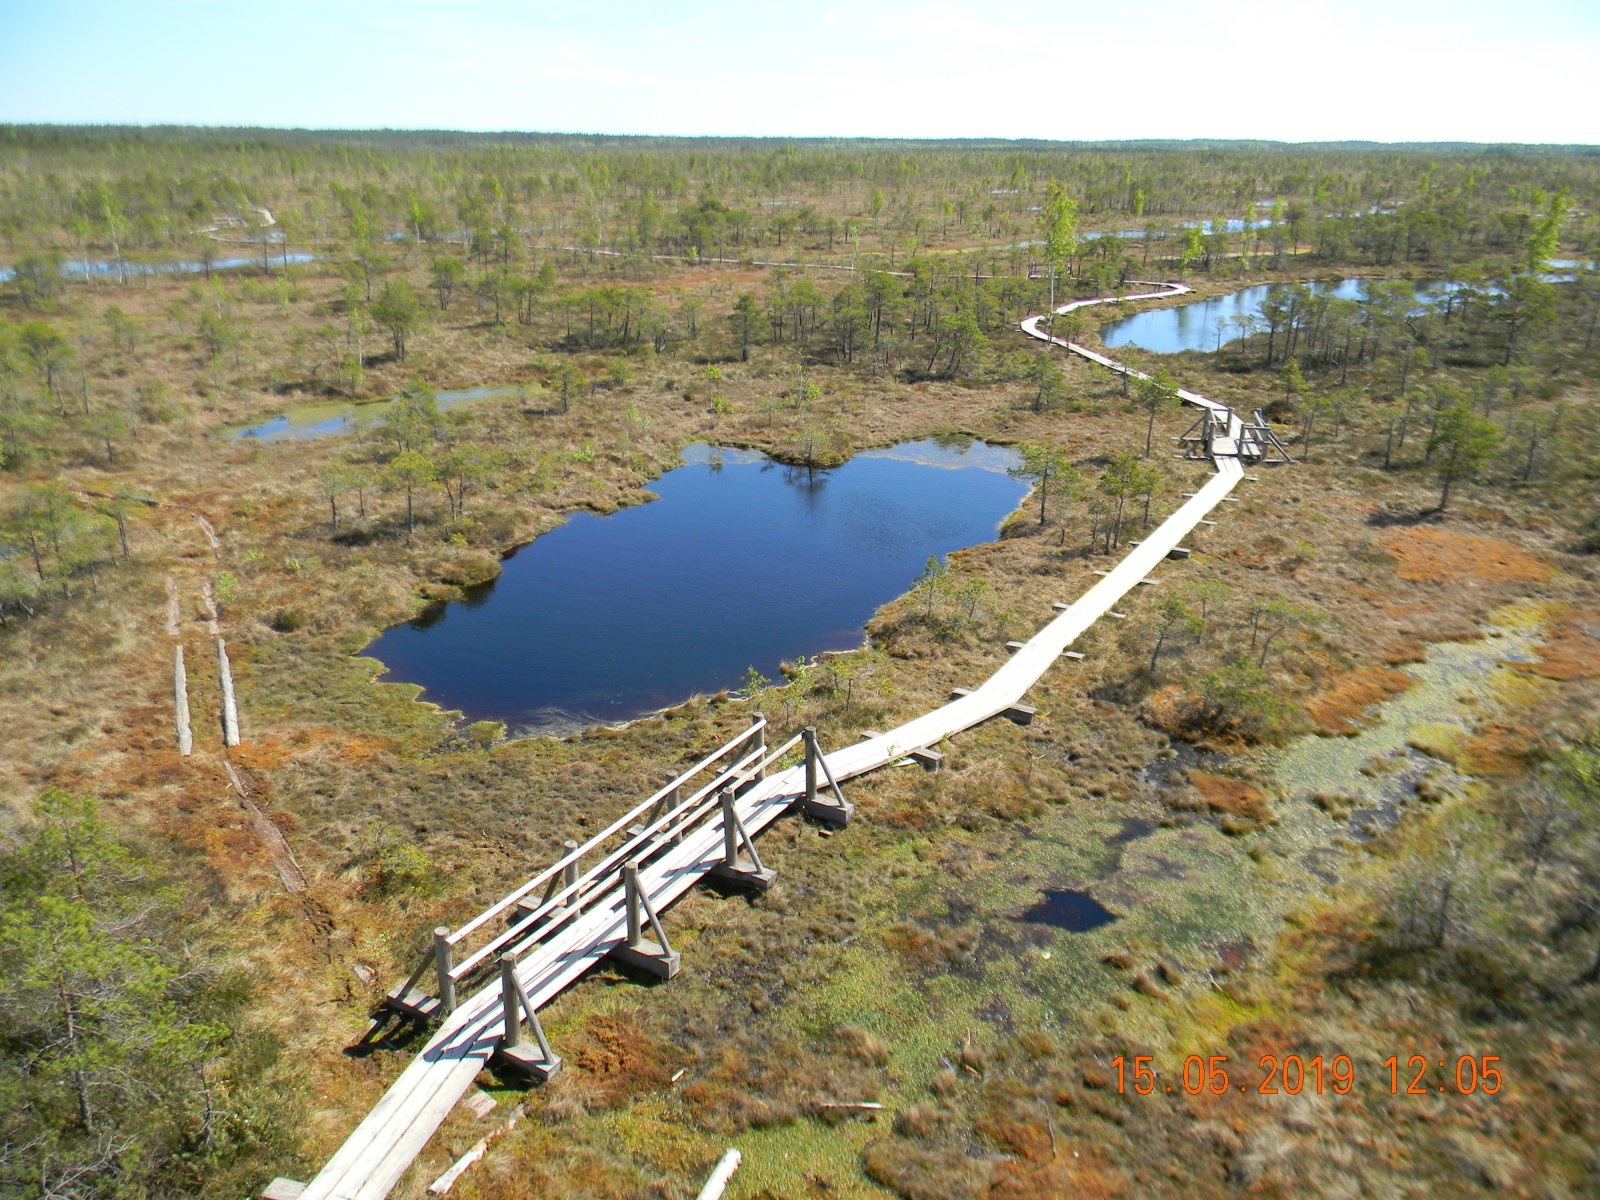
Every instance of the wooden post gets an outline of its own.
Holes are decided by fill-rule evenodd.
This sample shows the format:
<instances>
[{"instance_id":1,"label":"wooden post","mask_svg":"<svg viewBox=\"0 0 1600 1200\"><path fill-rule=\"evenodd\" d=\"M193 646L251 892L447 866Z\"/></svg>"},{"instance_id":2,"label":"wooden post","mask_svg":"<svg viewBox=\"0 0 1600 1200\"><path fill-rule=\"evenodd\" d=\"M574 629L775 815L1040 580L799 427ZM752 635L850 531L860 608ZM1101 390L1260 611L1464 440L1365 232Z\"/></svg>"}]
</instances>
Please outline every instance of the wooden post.
<instances>
[{"instance_id":1,"label":"wooden post","mask_svg":"<svg viewBox=\"0 0 1600 1200\"><path fill-rule=\"evenodd\" d=\"M515 973L516 961L509 953L500 959L504 1032L502 1046L506 1051L517 1051L521 1044L521 1021L517 979Z\"/></svg>"},{"instance_id":2,"label":"wooden post","mask_svg":"<svg viewBox=\"0 0 1600 1200\"><path fill-rule=\"evenodd\" d=\"M847 824L853 811L832 779L831 773L821 752L814 727L806 726L802 732L805 749L805 791L800 800L801 807L808 815L832 824L841 826ZM819 770L825 773L835 795L836 803L818 799Z\"/></svg>"},{"instance_id":3,"label":"wooden post","mask_svg":"<svg viewBox=\"0 0 1600 1200\"><path fill-rule=\"evenodd\" d=\"M751 736L744 748L744 754L740 757L747 757L753 751L760 751L764 759L767 744L765 718L764 714L758 712L752 716L751 724L755 727ZM764 766L759 766L754 775L755 780L763 780L766 774Z\"/></svg>"},{"instance_id":4,"label":"wooden post","mask_svg":"<svg viewBox=\"0 0 1600 1200\"><path fill-rule=\"evenodd\" d=\"M728 869L734 869L738 864L739 852L737 819L734 796L730 789L723 788L718 796L722 817L724 856L722 865Z\"/></svg>"},{"instance_id":5,"label":"wooden post","mask_svg":"<svg viewBox=\"0 0 1600 1200\"><path fill-rule=\"evenodd\" d=\"M805 803L809 806L815 805L817 796L817 765L818 749L815 727L807 725L802 732L805 756Z\"/></svg>"},{"instance_id":6,"label":"wooden post","mask_svg":"<svg viewBox=\"0 0 1600 1200\"><path fill-rule=\"evenodd\" d=\"M669 792L666 801L666 813L672 813L679 807L682 801L682 785L677 785ZM674 831L671 840L676 843L681 843L685 836L685 826L680 817L676 825L672 827Z\"/></svg>"},{"instance_id":7,"label":"wooden post","mask_svg":"<svg viewBox=\"0 0 1600 1200\"><path fill-rule=\"evenodd\" d=\"M665 979L672 979L681 969L681 957L670 946L657 916L639 879L640 860L634 859L624 864L623 873L627 927L626 942L610 950L612 956L627 964ZM655 942L644 937L643 922L648 919Z\"/></svg>"},{"instance_id":8,"label":"wooden post","mask_svg":"<svg viewBox=\"0 0 1600 1200\"><path fill-rule=\"evenodd\" d=\"M451 974L453 967L452 948L448 939L451 932L448 926L437 926L434 931L434 946L435 966L439 992L439 998L446 1014L453 1012L457 1006L455 982Z\"/></svg>"},{"instance_id":9,"label":"wooden post","mask_svg":"<svg viewBox=\"0 0 1600 1200\"><path fill-rule=\"evenodd\" d=\"M642 942L642 927L639 897L638 870L638 860L633 860L624 865L624 875L627 925L627 946L631 949L637 949Z\"/></svg>"},{"instance_id":10,"label":"wooden post","mask_svg":"<svg viewBox=\"0 0 1600 1200\"><path fill-rule=\"evenodd\" d=\"M189 756L192 752L192 738L190 726L190 713L187 695L185 657L184 647L178 644L176 651L174 673L174 696L176 715L178 748L181 756Z\"/></svg>"},{"instance_id":11,"label":"wooden post","mask_svg":"<svg viewBox=\"0 0 1600 1200\"><path fill-rule=\"evenodd\" d=\"M223 702L222 719L225 745L231 748L240 744L240 734L233 682L224 640L219 636L216 641Z\"/></svg>"},{"instance_id":12,"label":"wooden post","mask_svg":"<svg viewBox=\"0 0 1600 1200\"><path fill-rule=\"evenodd\" d=\"M546 1082L561 1070L562 1062L553 1052L534 1008L516 975L517 958L508 954L500 959L501 973L504 1035L496 1056L502 1063L524 1074ZM524 1014L538 1047L537 1055L522 1043L521 1027Z\"/></svg>"},{"instance_id":13,"label":"wooden post","mask_svg":"<svg viewBox=\"0 0 1600 1200\"><path fill-rule=\"evenodd\" d=\"M564 867L563 880L564 888L571 888L577 885L579 874L579 860L574 859ZM564 857L570 856L579 849L579 844L574 840L569 839L563 842ZM573 895L567 897L563 902L563 906L578 910L580 907L577 896Z\"/></svg>"},{"instance_id":14,"label":"wooden post","mask_svg":"<svg viewBox=\"0 0 1600 1200\"><path fill-rule=\"evenodd\" d=\"M775 872L765 867L761 861L753 841L738 815L735 794L732 789L724 788L718 794L722 820L724 853L723 861L711 867L709 874L723 881L758 890L767 890L775 878Z\"/></svg>"}]
</instances>

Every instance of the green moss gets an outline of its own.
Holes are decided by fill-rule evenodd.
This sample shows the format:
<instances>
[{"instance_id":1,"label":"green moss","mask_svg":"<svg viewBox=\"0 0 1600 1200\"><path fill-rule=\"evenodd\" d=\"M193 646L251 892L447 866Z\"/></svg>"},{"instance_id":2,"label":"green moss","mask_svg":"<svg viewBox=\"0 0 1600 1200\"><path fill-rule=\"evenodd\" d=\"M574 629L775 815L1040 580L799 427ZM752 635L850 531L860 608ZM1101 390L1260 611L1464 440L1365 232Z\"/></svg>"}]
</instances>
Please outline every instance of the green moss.
<instances>
[{"instance_id":1,"label":"green moss","mask_svg":"<svg viewBox=\"0 0 1600 1200\"><path fill-rule=\"evenodd\" d=\"M506 726L503 722L487 720L470 723L467 731L469 739L478 746L488 747L500 741L505 735Z\"/></svg>"},{"instance_id":2,"label":"green moss","mask_svg":"<svg viewBox=\"0 0 1600 1200\"><path fill-rule=\"evenodd\" d=\"M1431 757L1456 766L1461 766L1463 746L1467 738L1467 730L1461 726L1441 721L1421 723L1412 727L1407 735L1407 745Z\"/></svg>"}]
</instances>

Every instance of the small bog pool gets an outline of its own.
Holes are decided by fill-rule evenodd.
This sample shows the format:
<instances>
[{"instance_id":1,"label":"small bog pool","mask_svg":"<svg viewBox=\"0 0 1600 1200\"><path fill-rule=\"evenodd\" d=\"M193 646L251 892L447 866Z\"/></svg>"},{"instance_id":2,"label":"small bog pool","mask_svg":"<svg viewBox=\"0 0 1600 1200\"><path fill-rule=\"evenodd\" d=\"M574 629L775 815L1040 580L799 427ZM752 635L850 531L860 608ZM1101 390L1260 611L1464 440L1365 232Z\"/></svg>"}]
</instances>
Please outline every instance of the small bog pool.
<instances>
[{"instance_id":1,"label":"small bog pool","mask_svg":"<svg viewBox=\"0 0 1600 1200\"><path fill-rule=\"evenodd\" d=\"M1118 917L1085 892L1067 889L1045 891L1040 901L1022 913L1020 919L1027 922L1046 925L1072 932L1087 932L1115 921Z\"/></svg>"},{"instance_id":2,"label":"small bog pool","mask_svg":"<svg viewBox=\"0 0 1600 1200\"><path fill-rule=\"evenodd\" d=\"M906 591L930 557L994 539L1000 522L1022 500L1027 488L1006 473L1018 460L1014 451L968 440L927 440L861 453L840 468L814 471L779 464L758 453L691 445L681 466L650 485L658 500L611 515L580 514L507 558L501 577L382 635L363 652L384 662L389 680L420 683L426 699L478 719L504 720L512 733L553 732L630 719L738 684L749 666L776 680L779 662L860 645L866 622L880 605Z\"/></svg>"},{"instance_id":3,"label":"small bog pool","mask_svg":"<svg viewBox=\"0 0 1600 1200\"><path fill-rule=\"evenodd\" d=\"M219 436L229 442L248 441L267 443L314 440L354 432L362 421L371 426L379 424L398 402L399 396L382 400L359 403L339 401L301 405L265 420L223 430ZM487 398L517 394L515 385L439 391L435 397L438 410L443 413Z\"/></svg>"}]
</instances>

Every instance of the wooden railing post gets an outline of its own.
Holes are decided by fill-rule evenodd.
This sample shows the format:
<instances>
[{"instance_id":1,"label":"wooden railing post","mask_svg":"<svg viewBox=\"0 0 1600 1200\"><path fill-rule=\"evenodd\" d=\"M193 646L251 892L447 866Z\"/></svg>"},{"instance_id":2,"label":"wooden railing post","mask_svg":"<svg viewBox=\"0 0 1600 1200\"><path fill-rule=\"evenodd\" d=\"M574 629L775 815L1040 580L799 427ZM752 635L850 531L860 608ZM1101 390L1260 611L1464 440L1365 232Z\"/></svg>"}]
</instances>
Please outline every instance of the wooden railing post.
<instances>
[{"instance_id":1,"label":"wooden railing post","mask_svg":"<svg viewBox=\"0 0 1600 1200\"><path fill-rule=\"evenodd\" d=\"M759 751L764 759L767 745L766 730L766 719L764 714L758 712L751 717L751 724L755 727L751 737L744 748L744 752L740 757L748 757L750 753ZM764 765L759 765L753 777L757 780L763 780L766 774Z\"/></svg>"},{"instance_id":2,"label":"wooden railing post","mask_svg":"<svg viewBox=\"0 0 1600 1200\"><path fill-rule=\"evenodd\" d=\"M627 928L627 947L636 950L642 942L642 926L640 906L638 870L638 860L633 860L624 865L624 876Z\"/></svg>"},{"instance_id":3,"label":"wooden railing post","mask_svg":"<svg viewBox=\"0 0 1600 1200\"><path fill-rule=\"evenodd\" d=\"M576 886L579 876L579 860L574 859L564 867L563 880L564 888L572 888ZM564 857L572 855L579 847L579 843L574 840L569 839L563 842ZM563 906L576 910L580 908L578 898L574 895L566 898L563 902Z\"/></svg>"},{"instance_id":4,"label":"wooden railing post","mask_svg":"<svg viewBox=\"0 0 1600 1200\"><path fill-rule=\"evenodd\" d=\"M434 931L434 948L435 966L439 991L439 998L446 1014L452 1013L457 1008L455 981L452 975L453 963L453 953L449 938L451 931L448 926L437 926Z\"/></svg>"},{"instance_id":5,"label":"wooden railing post","mask_svg":"<svg viewBox=\"0 0 1600 1200\"><path fill-rule=\"evenodd\" d=\"M516 961L511 955L505 955L500 959L504 1027L503 1048L509 1051L519 1050L521 1042L521 1010L518 985L515 973Z\"/></svg>"},{"instance_id":6,"label":"wooden railing post","mask_svg":"<svg viewBox=\"0 0 1600 1200\"><path fill-rule=\"evenodd\" d=\"M732 790L724 787L719 793L718 797L721 810L724 851L723 866L730 870L738 866L739 850L734 796Z\"/></svg>"},{"instance_id":7,"label":"wooden railing post","mask_svg":"<svg viewBox=\"0 0 1600 1200\"><path fill-rule=\"evenodd\" d=\"M820 748L814 727L808 726L803 731L805 750L805 791L800 800L802 808L808 815L835 825L847 824L854 810L845 799ZM833 801L819 799L819 774L825 777L834 797Z\"/></svg>"},{"instance_id":8,"label":"wooden railing post","mask_svg":"<svg viewBox=\"0 0 1600 1200\"><path fill-rule=\"evenodd\" d=\"M815 726L806 726L802 732L805 756L805 802L809 806L816 804L818 776L817 767L818 747Z\"/></svg>"},{"instance_id":9,"label":"wooden railing post","mask_svg":"<svg viewBox=\"0 0 1600 1200\"><path fill-rule=\"evenodd\" d=\"M626 941L611 951L612 957L664 979L672 979L682 966L680 956L667 942L665 933L640 881L640 859L634 858L623 865L626 919ZM655 941L645 938L643 927L645 919L649 922Z\"/></svg>"},{"instance_id":10,"label":"wooden railing post","mask_svg":"<svg viewBox=\"0 0 1600 1200\"><path fill-rule=\"evenodd\" d=\"M711 868L710 874L727 882L759 890L768 889L776 874L763 865L753 841L738 815L736 797L732 789L724 788L718 794L722 823L724 852L722 861Z\"/></svg>"},{"instance_id":11,"label":"wooden railing post","mask_svg":"<svg viewBox=\"0 0 1600 1200\"><path fill-rule=\"evenodd\" d=\"M665 806L663 814L674 812L680 805L682 798L682 785L677 785L670 790L664 800ZM685 835L684 823L680 815L676 820L671 840L675 843L681 843Z\"/></svg>"},{"instance_id":12,"label":"wooden railing post","mask_svg":"<svg viewBox=\"0 0 1600 1200\"><path fill-rule=\"evenodd\" d=\"M553 1052L534 1008L516 975L517 957L508 953L500 958L504 1034L497 1055L501 1062L541 1081L547 1081L561 1070L562 1062ZM523 1046L521 1026L524 1014L538 1047L537 1055Z\"/></svg>"}]
</instances>

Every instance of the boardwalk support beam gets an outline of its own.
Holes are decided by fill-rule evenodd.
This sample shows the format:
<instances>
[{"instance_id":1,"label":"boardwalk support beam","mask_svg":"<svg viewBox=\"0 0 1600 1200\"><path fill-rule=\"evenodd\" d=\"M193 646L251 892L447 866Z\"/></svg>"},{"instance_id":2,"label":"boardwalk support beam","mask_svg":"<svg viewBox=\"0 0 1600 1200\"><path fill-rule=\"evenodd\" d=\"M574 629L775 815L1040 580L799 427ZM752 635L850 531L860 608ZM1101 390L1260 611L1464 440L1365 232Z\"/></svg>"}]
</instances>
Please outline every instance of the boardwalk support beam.
<instances>
[{"instance_id":1,"label":"boardwalk support beam","mask_svg":"<svg viewBox=\"0 0 1600 1200\"><path fill-rule=\"evenodd\" d=\"M1019 725L1029 725L1037 714L1037 707L1019 702L1008 706L998 714ZM949 695L953 701L973 694L970 689L960 687L950 688Z\"/></svg>"},{"instance_id":2,"label":"boardwalk support beam","mask_svg":"<svg viewBox=\"0 0 1600 1200\"><path fill-rule=\"evenodd\" d=\"M776 874L762 864L754 842L738 814L733 789L725 788L719 792L723 837L723 860L711 868L709 874L719 880L762 891L769 888Z\"/></svg>"},{"instance_id":3,"label":"boardwalk support beam","mask_svg":"<svg viewBox=\"0 0 1600 1200\"><path fill-rule=\"evenodd\" d=\"M853 813L853 807L844 797L819 747L815 726L806 726L802 732L805 756L804 765L805 791L801 801L802 810L808 815L833 825L842 826L847 825ZM819 796L819 768L833 794L831 801Z\"/></svg>"},{"instance_id":4,"label":"boardwalk support beam","mask_svg":"<svg viewBox=\"0 0 1600 1200\"><path fill-rule=\"evenodd\" d=\"M429 1020L438 1013L441 1006L439 1000L416 988L428 970L436 961L435 952L431 950L422 955L417 967L405 981L387 993L382 1005L404 1017L416 1020ZM366 1031L369 1038L382 1022L376 1022Z\"/></svg>"},{"instance_id":5,"label":"boardwalk support beam","mask_svg":"<svg viewBox=\"0 0 1600 1200\"><path fill-rule=\"evenodd\" d=\"M534 1007L516 974L517 959L511 955L504 955L500 960L504 1022L504 1037L495 1057L502 1065L541 1082L546 1082L561 1070L562 1061L552 1050ZM523 1013L536 1042L537 1053L522 1041Z\"/></svg>"},{"instance_id":6,"label":"boardwalk support beam","mask_svg":"<svg viewBox=\"0 0 1600 1200\"><path fill-rule=\"evenodd\" d=\"M611 950L611 955L626 964L666 979L672 979L679 971L682 963L679 954L671 949L656 912L639 880L640 860L634 859L625 864L623 871L627 925L627 941ZM656 939L652 941L643 937L643 925L646 918Z\"/></svg>"}]
</instances>

